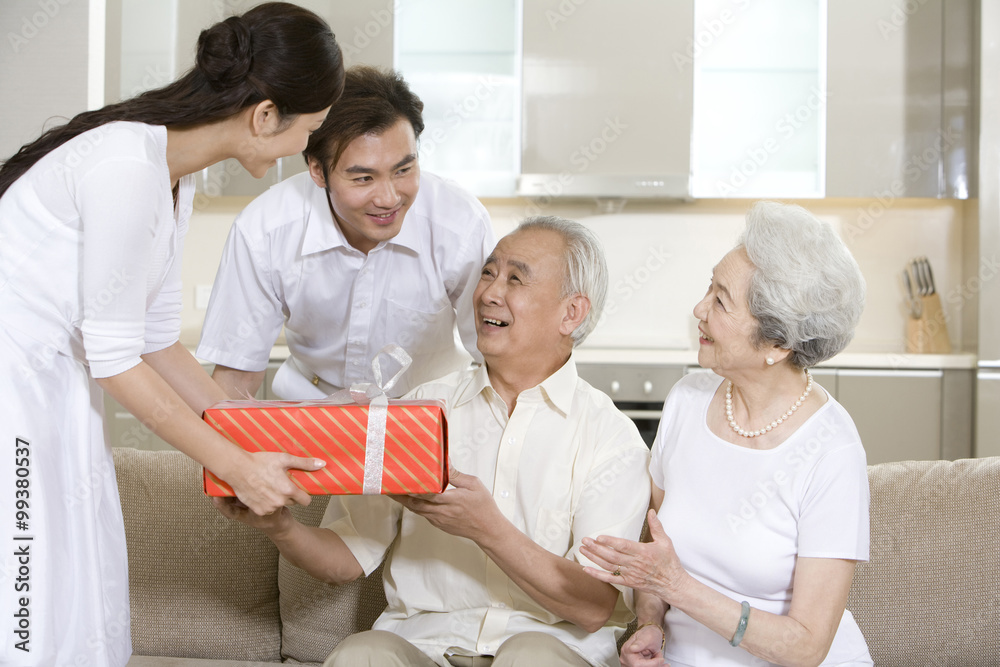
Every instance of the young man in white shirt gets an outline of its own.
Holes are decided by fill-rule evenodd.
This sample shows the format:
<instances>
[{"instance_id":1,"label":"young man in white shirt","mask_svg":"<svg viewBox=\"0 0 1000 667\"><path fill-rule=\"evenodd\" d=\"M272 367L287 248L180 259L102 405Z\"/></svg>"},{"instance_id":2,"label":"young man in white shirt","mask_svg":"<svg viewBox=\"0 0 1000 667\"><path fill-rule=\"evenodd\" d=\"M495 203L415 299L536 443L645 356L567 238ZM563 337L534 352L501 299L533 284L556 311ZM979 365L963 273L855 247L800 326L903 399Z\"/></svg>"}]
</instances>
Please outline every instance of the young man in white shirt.
<instances>
[{"instance_id":1,"label":"young man in white shirt","mask_svg":"<svg viewBox=\"0 0 1000 667\"><path fill-rule=\"evenodd\" d=\"M385 344L398 343L414 361L389 394L396 397L421 383L482 359L476 349L470 295L495 239L487 212L477 199L452 182L419 170L417 140L423 128L422 103L397 74L368 67L354 67L347 71L345 90L321 128L311 136L305 155L310 169L270 188L240 213L228 237L207 312L197 356L217 365L212 377L234 398L254 395L262 381L273 346L283 326L290 355L272 381L275 394L286 399L320 398L355 383L374 381L370 362ZM456 342L456 324L462 344Z\"/></svg>"},{"instance_id":2,"label":"young man in white shirt","mask_svg":"<svg viewBox=\"0 0 1000 667\"><path fill-rule=\"evenodd\" d=\"M250 513L231 500L217 500L221 512L263 530L289 561L322 580L341 584L373 571L386 558L384 579L388 606L372 629L344 640L326 662L327 667L378 665L478 665L481 656L496 656L491 665L618 666L616 638L631 616L623 600L623 588L596 581L583 572L582 539L606 532L637 539L649 501L648 450L633 423L615 408L610 398L577 377L572 348L586 337L600 317L607 288L607 270L598 240L579 223L549 217L531 219L502 239L486 261L472 299L483 366L459 371L416 388L408 397L444 399L448 407L452 485L443 494L399 497L341 496L332 498L320 528L298 523L286 508L266 518Z\"/></svg>"}]
</instances>

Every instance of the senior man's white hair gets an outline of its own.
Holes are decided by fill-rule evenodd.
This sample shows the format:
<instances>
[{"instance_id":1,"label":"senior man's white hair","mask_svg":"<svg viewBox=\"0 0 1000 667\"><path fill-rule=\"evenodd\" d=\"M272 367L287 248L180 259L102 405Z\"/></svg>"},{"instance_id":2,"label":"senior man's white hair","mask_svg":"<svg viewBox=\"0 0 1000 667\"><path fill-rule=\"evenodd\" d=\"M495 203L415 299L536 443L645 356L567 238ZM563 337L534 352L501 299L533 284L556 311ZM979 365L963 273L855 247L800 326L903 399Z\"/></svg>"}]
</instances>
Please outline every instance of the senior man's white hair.
<instances>
[{"instance_id":1,"label":"senior man's white hair","mask_svg":"<svg viewBox=\"0 0 1000 667\"><path fill-rule=\"evenodd\" d=\"M750 312L757 319L759 326L754 342L758 347L770 342L791 351L790 364L800 368L811 367L841 352L852 339L865 304L865 282L859 267L848 249L830 225L819 220L802 207L764 201L755 204L746 215L747 225L736 246L743 248L756 270L751 278L748 296Z\"/></svg>"},{"instance_id":2,"label":"senior man's white hair","mask_svg":"<svg viewBox=\"0 0 1000 667\"><path fill-rule=\"evenodd\" d=\"M608 270L602 245L594 233L578 222L555 216L535 216L521 221L514 233L531 229L541 229L553 231L561 235L566 245L566 270L561 297L581 294L590 300L590 312L571 335L574 347L582 343L595 327L602 314L607 292L608 280Z\"/></svg>"}]
</instances>

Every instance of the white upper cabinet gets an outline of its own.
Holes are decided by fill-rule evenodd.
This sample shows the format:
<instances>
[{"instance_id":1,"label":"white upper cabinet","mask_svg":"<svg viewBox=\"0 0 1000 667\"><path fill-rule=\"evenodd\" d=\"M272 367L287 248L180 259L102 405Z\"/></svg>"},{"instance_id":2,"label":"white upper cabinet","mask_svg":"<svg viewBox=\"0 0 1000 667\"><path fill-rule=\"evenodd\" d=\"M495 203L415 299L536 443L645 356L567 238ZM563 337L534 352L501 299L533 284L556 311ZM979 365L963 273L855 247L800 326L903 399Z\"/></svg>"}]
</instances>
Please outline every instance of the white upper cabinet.
<instances>
[{"instance_id":1,"label":"white upper cabinet","mask_svg":"<svg viewBox=\"0 0 1000 667\"><path fill-rule=\"evenodd\" d=\"M519 194L531 196L689 197L693 69L682 57L691 48L694 0L631 0L627 2L576 2L569 0L525 0L523 35L523 121Z\"/></svg>"},{"instance_id":2,"label":"white upper cabinet","mask_svg":"<svg viewBox=\"0 0 1000 667\"><path fill-rule=\"evenodd\" d=\"M356 0L349 2L298 0L329 19L348 62L398 68L425 104L420 160L424 168L454 179L480 197L715 198L915 197L968 198L975 179L975 71L977 0L767 0L606 0ZM176 73L186 70L200 28L255 3L244 0L154 0L160 16L144 22L176 35ZM169 54L171 45L136 39L134 11L154 1L108 0L109 32L112 15L122 15L122 64L108 76L130 92L141 82L159 83L166 68L133 59L154 46ZM291 156L258 182L231 160L206 170L200 186L204 194L253 194L305 167L301 156ZM173 24L162 16L164 11L178 14Z\"/></svg>"},{"instance_id":3,"label":"white upper cabinet","mask_svg":"<svg viewBox=\"0 0 1000 667\"><path fill-rule=\"evenodd\" d=\"M826 3L821 0L773 0L751 3L746 0L695 0L694 97L694 118L692 140L692 195L697 198L822 197L824 192L826 33L825 25Z\"/></svg>"},{"instance_id":4,"label":"white upper cabinet","mask_svg":"<svg viewBox=\"0 0 1000 667\"><path fill-rule=\"evenodd\" d=\"M465 0L398 0L394 27L394 64L423 102L425 128L420 138L420 160L422 168L458 181L479 197L508 197L513 193L519 169L520 63L520 2L516 0L493 0L489 2L469 2Z\"/></svg>"},{"instance_id":5,"label":"white upper cabinet","mask_svg":"<svg viewBox=\"0 0 1000 667\"><path fill-rule=\"evenodd\" d=\"M905 197L968 198L975 179L973 104L974 25L977 20L974 0L924 0L904 3L897 0L838 0L829 3L828 141L827 196L876 197L882 200Z\"/></svg>"}]
</instances>

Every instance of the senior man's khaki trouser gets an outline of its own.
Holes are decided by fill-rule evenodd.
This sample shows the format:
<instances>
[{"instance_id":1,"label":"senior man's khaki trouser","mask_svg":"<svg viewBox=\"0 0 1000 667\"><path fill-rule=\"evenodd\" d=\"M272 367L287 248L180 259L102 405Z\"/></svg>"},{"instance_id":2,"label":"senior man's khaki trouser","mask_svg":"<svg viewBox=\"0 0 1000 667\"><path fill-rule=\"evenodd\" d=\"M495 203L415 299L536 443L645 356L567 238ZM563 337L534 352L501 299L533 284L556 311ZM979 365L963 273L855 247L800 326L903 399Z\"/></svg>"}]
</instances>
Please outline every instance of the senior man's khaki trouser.
<instances>
[{"instance_id":1,"label":"senior man's khaki trouser","mask_svg":"<svg viewBox=\"0 0 1000 667\"><path fill-rule=\"evenodd\" d=\"M371 630L353 635L341 642L324 663L324 667L438 667L438 664L413 645L401 637L391 632ZM547 667L590 667L589 663L558 639L539 632L529 632L513 636L502 644L495 656L450 656L447 661L455 667L512 667L530 665L543 665Z\"/></svg>"}]
</instances>

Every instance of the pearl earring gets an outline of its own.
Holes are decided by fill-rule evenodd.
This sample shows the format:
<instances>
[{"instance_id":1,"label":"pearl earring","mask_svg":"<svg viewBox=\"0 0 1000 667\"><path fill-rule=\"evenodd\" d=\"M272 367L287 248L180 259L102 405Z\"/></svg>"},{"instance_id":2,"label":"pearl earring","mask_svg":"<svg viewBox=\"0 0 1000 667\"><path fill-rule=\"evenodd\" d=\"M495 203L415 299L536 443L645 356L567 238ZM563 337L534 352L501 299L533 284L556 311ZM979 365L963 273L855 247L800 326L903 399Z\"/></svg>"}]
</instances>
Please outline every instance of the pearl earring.
<instances>
[{"instance_id":1,"label":"pearl earring","mask_svg":"<svg viewBox=\"0 0 1000 667\"><path fill-rule=\"evenodd\" d=\"M775 362L773 358L771 357L767 357L766 360L767 365L772 366L773 366Z\"/></svg>"}]
</instances>

